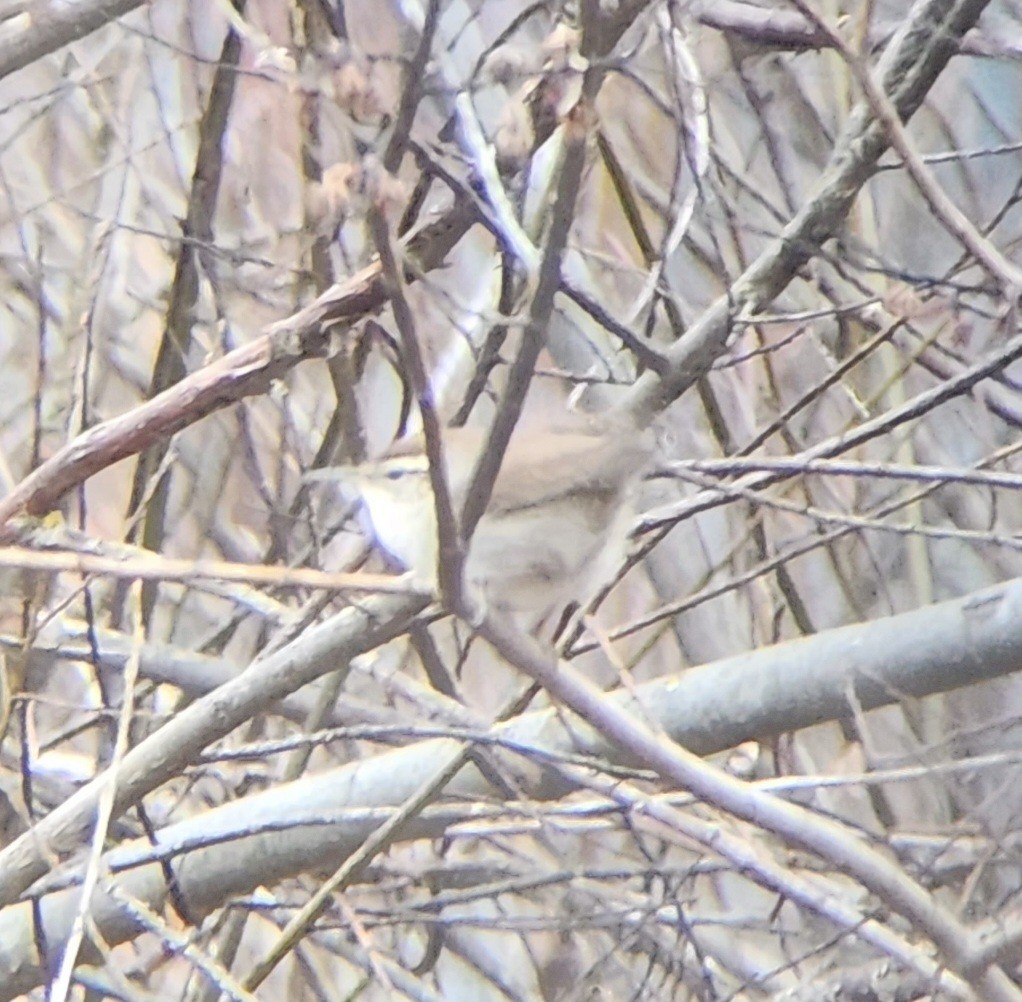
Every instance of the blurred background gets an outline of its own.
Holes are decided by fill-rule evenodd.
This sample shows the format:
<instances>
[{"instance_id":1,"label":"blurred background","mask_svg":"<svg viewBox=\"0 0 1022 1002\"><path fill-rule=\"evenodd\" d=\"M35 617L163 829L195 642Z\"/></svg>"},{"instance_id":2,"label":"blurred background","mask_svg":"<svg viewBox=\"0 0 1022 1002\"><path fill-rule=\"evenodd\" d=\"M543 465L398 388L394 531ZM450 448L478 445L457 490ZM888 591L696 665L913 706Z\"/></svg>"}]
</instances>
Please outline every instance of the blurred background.
<instances>
[{"instance_id":1,"label":"blurred background","mask_svg":"<svg viewBox=\"0 0 1022 1002\"><path fill-rule=\"evenodd\" d=\"M361 0L179 4L153 0L1 77L0 92L0 495L88 428L132 409L257 336L374 261L367 208L382 201L401 230L414 233L499 183L509 211L542 248L563 153L563 128L588 66L604 67L562 270L562 281L523 421L540 428L572 405L597 411L619 404L814 197L863 93L852 69L803 9L789 4L598 3L612 36L605 54L588 48L578 4L443 0L411 125L400 110L429 5ZM782 292L752 316L738 310L710 370L655 419L661 474L644 484L639 509L657 513L713 490L718 501L693 517L638 526L633 544L643 552L597 615L616 657L596 647L573 660L603 687L631 686L746 651L958 597L1020 573L1017 490L962 481L964 469L1018 473L1019 369L995 364L990 378L841 454L857 471L805 471L745 493L729 489L742 466L700 472L675 461L795 458L985 361L1015 336L1016 314L999 285L921 195L900 157L887 153L845 217ZM343 895L260 990L257 998L617 999L763 997L874 959L873 950L759 887L701 846L618 815L587 816L585 790L542 804L508 781L500 797L518 805L497 825L400 843ZM355 511L301 481L308 468L374 457L417 421L389 308L337 328L324 355L71 490L47 525L103 552L342 570L384 567ZM4 571L0 609L7 656L2 764L13 832L23 831L109 762L131 629L143 628L147 653L135 691L133 743L303 624L338 612L348 599L286 586L146 584L137 611L123 579ZM980 919L1017 907L1021 691L1013 676L744 745L718 760L744 778L845 776L847 784L802 790L800 800L884 844L955 913ZM1018 263L1022 150L1019 4L992 2L911 121L909 136L926 170L998 253ZM445 419L489 420L519 340L529 298L506 246L475 224L437 267L410 277L408 290L437 405ZM360 660L333 692L377 722L424 721L433 676L421 665L426 649L447 664L465 709L492 715L522 682L462 627L439 621ZM396 739L348 740L319 748L290 775L277 759L199 765L146 799L152 825L167 825L314 770L359 761ZM317 884L315 865L195 922L192 944L241 976ZM92 963L94 997L113 997L117 978L154 997L213 998L222 988L151 930ZM909 4L821 1L811 7L873 69L906 18ZM0 57L49 24L50 2L0 6ZM230 747L319 727L270 707ZM384 193L368 182L402 125L408 125L401 164ZM787 850L744 824L720 821L780 860ZM868 773L922 766L909 780L860 782ZM827 871L849 900L868 907L855 881ZM111 841L143 836L147 824L130 816ZM479 180L480 151L491 149L493 181Z\"/></svg>"}]
</instances>

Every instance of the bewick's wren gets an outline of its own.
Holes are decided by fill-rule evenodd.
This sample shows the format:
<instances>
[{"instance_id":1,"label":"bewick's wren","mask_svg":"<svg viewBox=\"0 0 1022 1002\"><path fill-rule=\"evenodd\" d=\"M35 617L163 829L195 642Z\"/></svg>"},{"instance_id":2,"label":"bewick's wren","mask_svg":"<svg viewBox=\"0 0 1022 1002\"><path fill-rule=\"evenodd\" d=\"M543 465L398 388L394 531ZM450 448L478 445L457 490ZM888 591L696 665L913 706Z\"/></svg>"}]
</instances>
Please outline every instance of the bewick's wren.
<instances>
[{"instance_id":1,"label":"bewick's wren","mask_svg":"<svg viewBox=\"0 0 1022 1002\"><path fill-rule=\"evenodd\" d=\"M651 453L646 435L627 423L593 419L584 425L580 418L576 425L546 430L517 430L507 448L488 506L473 535L465 564L465 579L469 588L488 605L508 610L538 612L570 599L589 599L591 589L609 577L624 555L635 484ZM438 546L434 501L421 437L399 441L383 458L354 467L313 471L308 480L338 479L362 497L378 543L406 567L436 585ZM476 460L486 440L482 432L469 428L446 429L443 438L452 504L460 516Z\"/></svg>"}]
</instances>

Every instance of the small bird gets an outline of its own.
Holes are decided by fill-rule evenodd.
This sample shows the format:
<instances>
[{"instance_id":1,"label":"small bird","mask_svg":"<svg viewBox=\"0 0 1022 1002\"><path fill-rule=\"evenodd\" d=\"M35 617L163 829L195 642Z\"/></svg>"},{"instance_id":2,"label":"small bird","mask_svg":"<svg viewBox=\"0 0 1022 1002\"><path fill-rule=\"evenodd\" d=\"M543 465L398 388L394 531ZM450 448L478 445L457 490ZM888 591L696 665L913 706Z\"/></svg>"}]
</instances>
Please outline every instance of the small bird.
<instances>
[{"instance_id":1,"label":"small bird","mask_svg":"<svg viewBox=\"0 0 1022 1002\"><path fill-rule=\"evenodd\" d=\"M587 600L599 585L606 582L624 559L628 532L634 517L635 487L652 454L648 435L627 422L592 418L555 428L516 430L505 453L487 509L472 536L465 564L465 584L489 607L515 612L542 612L568 600ZM309 473L306 480L339 480L347 492L360 496L368 513L374 538L396 560L436 587L438 546L434 499L421 435L399 440L384 457L355 467L327 468ZM444 431L443 440L452 504L460 516L477 458L486 441L485 433L475 428L454 428Z\"/></svg>"}]
</instances>

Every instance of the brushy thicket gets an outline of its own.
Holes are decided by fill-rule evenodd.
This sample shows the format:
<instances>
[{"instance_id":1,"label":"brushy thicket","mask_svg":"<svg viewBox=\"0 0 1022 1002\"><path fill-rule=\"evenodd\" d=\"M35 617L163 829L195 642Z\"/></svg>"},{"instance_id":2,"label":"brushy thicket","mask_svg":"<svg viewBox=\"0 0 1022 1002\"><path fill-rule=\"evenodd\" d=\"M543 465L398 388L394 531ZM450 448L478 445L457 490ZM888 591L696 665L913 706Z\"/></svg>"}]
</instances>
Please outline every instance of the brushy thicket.
<instances>
[{"instance_id":1,"label":"brushy thicket","mask_svg":"<svg viewBox=\"0 0 1022 1002\"><path fill-rule=\"evenodd\" d=\"M849 5L639 2L172 3L110 8L111 23L68 45L58 16L20 3L0 25L0 494L8 496L1 605L4 661L0 791L7 807L0 861L0 999L75 979L110 997L271 998L557 999L846 997L1018 998L1018 685L1013 593L976 592L1019 575L1017 320L1022 131L1017 4L943 1ZM612 694L583 726L571 679L494 721L529 684L496 634L423 610L424 600L340 588L343 573L387 571L356 512L327 490L302 486L307 469L375 457L420 419L396 294L407 307L440 418L484 426L521 388L507 374L542 335L522 423L539 430L570 409L626 411L656 429L659 467L643 486L631 565L601 607L557 648L573 671ZM650 731L676 738L707 761L641 753ZM446 766L451 772L378 842L381 827ZM92 896L82 931L73 929L83 879ZM13 72L29 34L43 54ZM530 653L550 652L550 616Z\"/></svg>"}]
</instances>

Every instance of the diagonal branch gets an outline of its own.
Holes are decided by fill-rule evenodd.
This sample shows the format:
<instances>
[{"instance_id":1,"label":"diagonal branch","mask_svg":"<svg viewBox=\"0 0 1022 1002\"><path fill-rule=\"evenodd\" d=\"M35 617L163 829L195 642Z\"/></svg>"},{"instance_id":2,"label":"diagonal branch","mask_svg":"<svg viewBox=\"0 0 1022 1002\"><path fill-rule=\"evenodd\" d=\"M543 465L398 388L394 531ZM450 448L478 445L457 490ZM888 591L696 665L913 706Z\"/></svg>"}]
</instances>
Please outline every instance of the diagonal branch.
<instances>
[{"instance_id":1,"label":"diagonal branch","mask_svg":"<svg viewBox=\"0 0 1022 1002\"><path fill-rule=\"evenodd\" d=\"M0 541L11 539L3 524L19 513L41 515L52 509L66 492L103 469L248 396L264 393L271 383L303 361L326 355L332 336L385 307L388 297L378 261L333 287L291 317L270 325L261 337L217 360L150 400L83 433L30 474L0 501ZM410 239L406 251L423 271L435 269L473 224L472 208L460 205Z\"/></svg>"},{"instance_id":2,"label":"diagonal branch","mask_svg":"<svg viewBox=\"0 0 1022 1002\"><path fill-rule=\"evenodd\" d=\"M785 289L800 269L838 230L863 186L875 173L878 161L890 144L884 124L877 120L871 104L865 100L856 106L819 182L816 193L725 294L712 305L668 354L670 368L663 376L650 372L641 377L622 405L641 421L648 421L706 374L715 360L726 351L735 315L756 313ZM917 5L880 60L877 73L901 120L910 119L956 50L957 40L974 25L990 0L931 0Z\"/></svg>"},{"instance_id":3,"label":"diagonal branch","mask_svg":"<svg viewBox=\"0 0 1022 1002\"><path fill-rule=\"evenodd\" d=\"M38 0L31 4L31 9L9 19L11 23L0 42L0 78L5 77L43 57L100 29L124 15L145 4L147 0L84 0L70 4L63 0Z\"/></svg>"}]
</instances>

